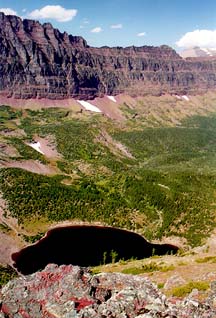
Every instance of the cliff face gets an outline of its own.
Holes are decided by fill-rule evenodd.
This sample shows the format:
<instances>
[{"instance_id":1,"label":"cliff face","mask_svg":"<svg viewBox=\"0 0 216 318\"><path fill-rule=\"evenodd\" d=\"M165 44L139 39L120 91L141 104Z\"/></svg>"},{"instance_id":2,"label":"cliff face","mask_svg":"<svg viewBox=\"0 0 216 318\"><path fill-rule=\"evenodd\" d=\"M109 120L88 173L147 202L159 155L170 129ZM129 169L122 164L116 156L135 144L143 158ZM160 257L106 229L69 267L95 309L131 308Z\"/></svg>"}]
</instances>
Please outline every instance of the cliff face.
<instances>
[{"instance_id":1,"label":"cliff face","mask_svg":"<svg viewBox=\"0 0 216 318\"><path fill-rule=\"evenodd\" d=\"M106 94L113 95L125 92L132 95L173 93L180 94L195 93L216 88L216 60L184 60L172 49L166 46L156 47L142 46L144 47L112 48L107 47L97 48L89 47L83 38L62 33L55 29L48 23L41 25L38 21L23 20L15 16L6 16L0 12L0 93L5 96L17 98L40 98L61 99L72 97L83 99L89 99Z\"/></svg>"}]
</instances>

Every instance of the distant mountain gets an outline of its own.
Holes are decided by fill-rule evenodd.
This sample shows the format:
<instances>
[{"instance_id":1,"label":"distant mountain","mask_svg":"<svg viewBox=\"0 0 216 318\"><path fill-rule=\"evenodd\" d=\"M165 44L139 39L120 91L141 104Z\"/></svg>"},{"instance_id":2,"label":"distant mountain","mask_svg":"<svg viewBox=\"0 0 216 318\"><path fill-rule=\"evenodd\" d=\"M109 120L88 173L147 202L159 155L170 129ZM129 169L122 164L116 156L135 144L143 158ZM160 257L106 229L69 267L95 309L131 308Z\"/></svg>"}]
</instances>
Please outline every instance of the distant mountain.
<instances>
[{"instance_id":1,"label":"distant mountain","mask_svg":"<svg viewBox=\"0 0 216 318\"><path fill-rule=\"evenodd\" d=\"M125 93L135 96L148 94L153 95L159 95L169 93L183 95L200 93L207 90L216 88L216 60L209 62L204 60L200 66L200 61L185 61L171 48L165 45L158 47L148 46L136 47L132 46L127 48L117 47L113 48L105 47L98 48L90 47L82 37L69 35L66 32L62 33L49 23L41 24L37 21L22 19L16 16L0 14L0 94L9 97L26 99L33 98L65 99L71 97L79 99L90 99L107 95L114 95Z\"/></svg>"},{"instance_id":2,"label":"distant mountain","mask_svg":"<svg viewBox=\"0 0 216 318\"><path fill-rule=\"evenodd\" d=\"M216 48L207 48L194 47L186 49L179 53L180 56L184 58L191 57L216 57Z\"/></svg>"}]
</instances>

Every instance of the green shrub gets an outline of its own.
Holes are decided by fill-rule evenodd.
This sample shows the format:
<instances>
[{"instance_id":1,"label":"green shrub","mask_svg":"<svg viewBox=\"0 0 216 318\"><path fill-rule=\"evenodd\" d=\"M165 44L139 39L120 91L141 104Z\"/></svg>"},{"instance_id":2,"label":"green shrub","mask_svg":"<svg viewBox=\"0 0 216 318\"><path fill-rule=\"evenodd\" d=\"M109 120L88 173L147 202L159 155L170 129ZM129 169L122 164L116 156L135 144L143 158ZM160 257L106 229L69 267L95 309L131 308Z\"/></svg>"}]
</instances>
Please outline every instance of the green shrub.
<instances>
[{"instance_id":1,"label":"green shrub","mask_svg":"<svg viewBox=\"0 0 216 318\"><path fill-rule=\"evenodd\" d=\"M207 262L216 263L216 256L206 256L208 257L200 258L196 259L195 261L198 263L206 263Z\"/></svg>"},{"instance_id":2,"label":"green shrub","mask_svg":"<svg viewBox=\"0 0 216 318\"><path fill-rule=\"evenodd\" d=\"M148 272L152 272L157 271L161 269L162 268L155 263L153 262L148 263L150 264L145 264L141 266L143 267L133 267L127 268L122 270L122 273L129 274L137 275L140 274Z\"/></svg>"},{"instance_id":3,"label":"green shrub","mask_svg":"<svg viewBox=\"0 0 216 318\"><path fill-rule=\"evenodd\" d=\"M193 289L198 289L200 291L204 291L209 289L209 283L204 281L192 281L184 285L177 287L174 288L170 291L171 295L178 297L184 297L192 292Z\"/></svg>"},{"instance_id":4,"label":"green shrub","mask_svg":"<svg viewBox=\"0 0 216 318\"><path fill-rule=\"evenodd\" d=\"M0 231L4 232L5 233L12 231L11 230L11 229L7 224L3 222L4 223L0 223Z\"/></svg>"},{"instance_id":5,"label":"green shrub","mask_svg":"<svg viewBox=\"0 0 216 318\"><path fill-rule=\"evenodd\" d=\"M9 281L14 278L18 276L16 271L11 267L9 265L5 266L0 265L0 287L4 285Z\"/></svg>"},{"instance_id":6,"label":"green shrub","mask_svg":"<svg viewBox=\"0 0 216 318\"><path fill-rule=\"evenodd\" d=\"M165 272L170 271L175 269L175 266L174 265L170 265L168 266L163 266L161 269L162 272Z\"/></svg>"},{"instance_id":7,"label":"green shrub","mask_svg":"<svg viewBox=\"0 0 216 318\"><path fill-rule=\"evenodd\" d=\"M34 243L41 239L44 235L46 233L41 232L37 234L32 236L24 235L23 236L24 240L29 243Z\"/></svg>"},{"instance_id":8,"label":"green shrub","mask_svg":"<svg viewBox=\"0 0 216 318\"><path fill-rule=\"evenodd\" d=\"M159 289L162 289L163 288L165 284L163 283L158 283L158 285L157 285Z\"/></svg>"}]
</instances>

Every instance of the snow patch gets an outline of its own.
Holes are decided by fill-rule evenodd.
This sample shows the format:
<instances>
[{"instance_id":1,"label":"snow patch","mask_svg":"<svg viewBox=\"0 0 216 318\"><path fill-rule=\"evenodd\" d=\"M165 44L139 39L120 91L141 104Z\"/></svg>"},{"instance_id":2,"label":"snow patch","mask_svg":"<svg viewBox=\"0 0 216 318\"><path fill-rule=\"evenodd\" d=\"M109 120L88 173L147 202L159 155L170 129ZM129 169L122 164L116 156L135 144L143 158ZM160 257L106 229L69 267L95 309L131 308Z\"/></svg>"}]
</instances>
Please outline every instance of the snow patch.
<instances>
[{"instance_id":1,"label":"snow patch","mask_svg":"<svg viewBox=\"0 0 216 318\"><path fill-rule=\"evenodd\" d=\"M34 142L29 144L28 145L37 151L42 154L44 154L44 153L41 149L41 145L39 141L38 142Z\"/></svg>"},{"instance_id":2,"label":"snow patch","mask_svg":"<svg viewBox=\"0 0 216 318\"><path fill-rule=\"evenodd\" d=\"M190 100L188 96L184 95L183 94L182 99L183 99L187 101L189 101Z\"/></svg>"},{"instance_id":3,"label":"snow patch","mask_svg":"<svg viewBox=\"0 0 216 318\"><path fill-rule=\"evenodd\" d=\"M178 99L180 99L182 98L178 95L176 95L174 96Z\"/></svg>"},{"instance_id":4,"label":"snow patch","mask_svg":"<svg viewBox=\"0 0 216 318\"><path fill-rule=\"evenodd\" d=\"M213 55L209 50L205 48L201 48L206 54L212 57Z\"/></svg>"},{"instance_id":5,"label":"snow patch","mask_svg":"<svg viewBox=\"0 0 216 318\"><path fill-rule=\"evenodd\" d=\"M117 102L114 96L107 96L107 98L116 103Z\"/></svg>"},{"instance_id":6,"label":"snow patch","mask_svg":"<svg viewBox=\"0 0 216 318\"><path fill-rule=\"evenodd\" d=\"M89 110L94 112L98 112L98 113L102 111L97 107L88 102L81 100L77 100L77 102L83 106L86 110Z\"/></svg>"}]
</instances>

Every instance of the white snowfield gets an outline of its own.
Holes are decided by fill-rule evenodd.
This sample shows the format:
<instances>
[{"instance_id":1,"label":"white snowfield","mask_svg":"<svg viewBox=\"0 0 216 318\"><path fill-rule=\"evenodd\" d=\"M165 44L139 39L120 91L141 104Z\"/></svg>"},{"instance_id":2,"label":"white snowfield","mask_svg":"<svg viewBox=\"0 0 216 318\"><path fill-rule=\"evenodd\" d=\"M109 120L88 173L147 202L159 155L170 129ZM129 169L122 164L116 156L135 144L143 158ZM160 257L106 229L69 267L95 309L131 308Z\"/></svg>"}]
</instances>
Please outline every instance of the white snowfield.
<instances>
[{"instance_id":1,"label":"white snowfield","mask_svg":"<svg viewBox=\"0 0 216 318\"><path fill-rule=\"evenodd\" d=\"M100 113L102 111L97 107L88 102L81 100L77 100L77 102L83 106L86 110L90 110L91 111Z\"/></svg>"},{"instance_id":2,"label":"white snowfield","mask_svg":"<svg viewBox=\"0 0 216 318\"><path fill-rule=\"evenodd\" d=\"M41 146L39 140L38 142L34 142L29 144L28 145L37 151L42 154L43 154L45 153L41 150Z\"/></svg>"},{"instance_id":3,"label":"white snowfield","mask_svg":"<svg viewBox=\"0 0 216 318\"><path fill-rule=\"evenodd\" d=\"M190 100L188 96L184 95L183 94L182 99L183 99L187 101L189 101Z\"/></svg>"},{"instance_id":4,"label":"white snowfield","mask_svg":"<svg viewBox=\"0 0 216 318\"><path fill-rule=\"evenodd\" d=\"M213 55L210 50L209 50L206 48L201 48L206 54L212 57ZM211 49L214 50L216 49Z\"/></svg>"},{"instance_id":5,"label":"white snowfield","mask_svg":"<svg viewBox=\"0 0 216 318\"><path fill-rule=\"evenodd\" d=\"M116 103L117 102L114 96L107 96L107 98Z\"/></svg>"}]
</instances>

